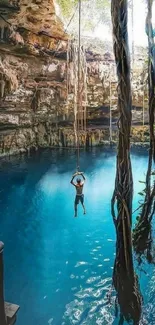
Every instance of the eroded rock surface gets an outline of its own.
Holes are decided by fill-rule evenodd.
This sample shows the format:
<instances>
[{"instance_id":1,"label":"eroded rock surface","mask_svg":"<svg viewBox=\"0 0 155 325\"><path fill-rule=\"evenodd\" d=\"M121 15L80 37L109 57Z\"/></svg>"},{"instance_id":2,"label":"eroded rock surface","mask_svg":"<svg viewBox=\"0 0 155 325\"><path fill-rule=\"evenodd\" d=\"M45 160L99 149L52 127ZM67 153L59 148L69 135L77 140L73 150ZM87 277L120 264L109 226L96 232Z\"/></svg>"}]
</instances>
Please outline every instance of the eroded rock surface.
<instances>
[{"instance_id":1,"label":"eroded rock surface","mask_svg":"<svg viewBox=\"0 0 155 325\"><path fill-rule=\"evenodd\" d=\"M53 0L5 0L0 2L0 122L0 154L24 151L33 148L52 146L75 146L75 136L73 128L74 118L74 93L71 92L68 98L67 81L67 49L69 36L64 32L64 28L62 22L56 14ZM103 144L105 141L109 141L109 133L110 115L109 110L110 104L112 109L113 140L116 140L117 136L116 123L118 118L117 105L117 80L113 55L106 49L101 53L95 53L89 46L86 50L87 70L87 121L88 129L87 134L81 132L80 137L80 145L86 145L91 146ZM143 59L137 61L133 78L133 123L141 126L138 132L133 130L133 140L146 142L148 139L148 132L147 127L142 126L144 122L147 123L148 116L147 109L147 90L144 86L144 80L147 78L144 72L144 60Z\"/></svg>"}]
</instances>

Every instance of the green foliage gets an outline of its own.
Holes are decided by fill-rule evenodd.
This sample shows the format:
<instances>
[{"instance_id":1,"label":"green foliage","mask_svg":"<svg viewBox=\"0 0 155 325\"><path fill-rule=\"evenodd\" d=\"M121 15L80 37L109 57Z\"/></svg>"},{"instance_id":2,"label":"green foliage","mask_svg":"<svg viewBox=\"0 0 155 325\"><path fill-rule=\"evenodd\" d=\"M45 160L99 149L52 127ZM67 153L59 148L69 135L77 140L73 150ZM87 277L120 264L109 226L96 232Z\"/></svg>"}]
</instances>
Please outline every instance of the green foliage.
<instances>
[{"instance_id":1,"label":"green foliage","mask_svg":"<svg viewBox=\"0 0 155 325\"><path fill-rule=\"evenodd\" d=\"M110 6L110 1L108 0L96 0L96 8L102 10L102 9L107 7L108 9Z\"/></svg>"},{"instance_id":2,"label":"green foliage","mask_svg":"<svg viewBox=\"0 0 155 325\"><path fill-rule=\"evenodd\" d=\"M110 22L110 0L82 0L82 26L83 24L85 30L92 30L96 27L98 23L104 23L109 24ZM69 19L72 15L74 13L75 9L78 4L78 0L57 0L58 3L60 7L64 19ZM77 16L76 14L77 22L78 20Z\"/></svg>"},{"instance_id":3,"label":"green foliage","mask_svg":"<svg viewBox=\"0 0 155 325\"><path fill-rule=\"evenodd\" d=\"M57 0L58 4L59 4L62 11L62 14L67 17L68 16L69 16L71 12L75 7L78 3L78 0ZM110 0L97 0L94 2L95 1L91 1L91 2L93 5L93 9L98 10L103 10L103 12L106 8L110 8ZM82 6L85 3L90 3L90 1L91 0L82 0ZM89 6L91 9L91 4ZM95 3L95 7L94 5Z\"/></svg>"},{"instance_id":4,"label":"green foliage","mask_svg":"<svg viewBox=\"0 0 155 325\"><path fill-rule=\"evenodd\" d=\"M85 26L85 31L88 31L93 30L94 26L93 22L90 20L88 21L86 21Z\"/></svg>"},{"instance_id":5,"label":"green foliage","mask_svg":"<svg viewBox=\"0 0 155 325\"><path fill-rule=\"evenodd\" d=\"M57 0L58 4L59 4L62 11L63 16L65 17L69 17L70 15L70 14L75 7L78 2L78 0Z\"/></svg>"}]
</instances>

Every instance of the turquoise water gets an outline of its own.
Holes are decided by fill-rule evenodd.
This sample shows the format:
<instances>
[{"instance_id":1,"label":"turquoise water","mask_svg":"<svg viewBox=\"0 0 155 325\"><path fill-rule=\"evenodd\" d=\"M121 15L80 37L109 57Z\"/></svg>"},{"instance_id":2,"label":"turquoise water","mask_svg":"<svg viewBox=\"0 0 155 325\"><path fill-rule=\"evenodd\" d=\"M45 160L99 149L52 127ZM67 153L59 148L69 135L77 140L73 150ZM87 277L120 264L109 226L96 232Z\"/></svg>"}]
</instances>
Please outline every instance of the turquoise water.
<instances>
[{"instance_id":1,"label":"turquoise water","mask_svg":"<svg viewBox=\"0 0 155 325\"><path fill-rule=\"evenodd\" d=\"M88 214L84 215L80 206L78 219L73 217L74 189L70 184L70 179L75 167L75 151L45 151L34 155L28 158L16 158L1 160L0 175L0 203L1 207L0 230L0 238L5 244L4 258L5 262L5 297L7 301L19 304L21 308L18 317L17 325L59 325L80 324L97 325L118 324L118 320L114 316L114 296L110 307L106 295L111 287L111 279L115 254L115 231L110 213L110 202L114 186L115 168L115 152L98 149L81 153L81 165L87 180L85 186L85 203ZM154 269L146 264L143 267L146 273L139 271L141 288L144 297L143 318L142 324L155 324L155 290L154 286L155 274ZM144 186L138 180L143 180L147 165L147 156L141 153L132 155L134 182L134 207L135 209L139 198L137 194Z\"/></svg>"}]
</instances>

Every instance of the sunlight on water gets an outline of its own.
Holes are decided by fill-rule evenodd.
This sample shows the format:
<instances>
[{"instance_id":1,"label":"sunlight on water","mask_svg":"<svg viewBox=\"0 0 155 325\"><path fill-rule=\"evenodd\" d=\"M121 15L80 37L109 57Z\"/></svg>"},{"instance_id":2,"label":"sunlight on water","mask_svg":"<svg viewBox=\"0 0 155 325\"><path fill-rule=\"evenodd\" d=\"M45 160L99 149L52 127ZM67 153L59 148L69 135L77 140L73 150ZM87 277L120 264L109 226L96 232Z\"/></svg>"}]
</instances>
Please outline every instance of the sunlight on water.
<instances>
[{"instance_id":1,"label":"sunlight on water","mask_svg":"<svg viewBox=\"0 0 155 325\"><path fill-rule=\"evenodd\" d=\"M85 192L86 215L84 215L80 206L78 213L79 218L75 219L73 210L75 190L70 184L71 176L75 170L75 151L46 151L29 158L14 158L9 161L1 161L0 177L1 205L0 238L5 244L5 300L19 304L21 308L18 316L17 325L62 325L77 324L96 325L118 324L118 319L115 319L114 301L116 296L111 286L111 280L115 255L115 231L110 212L110 202L114 186L115 170L115 153L96 149L91 152L81 153L81 165L86 177ZM142 324L155 324L155 290L154 286L155 276L151 266L147 265L142 266L147 274L138 270L142 292L144 296L144 310ZM138 181L144 179L147 166L147 156L141 154L137 155L133 154L132 158L134 179L134 195L133 210L137 207L139 197L137 193L143 189L143 184Z\"/></svg>"}]
</instances>

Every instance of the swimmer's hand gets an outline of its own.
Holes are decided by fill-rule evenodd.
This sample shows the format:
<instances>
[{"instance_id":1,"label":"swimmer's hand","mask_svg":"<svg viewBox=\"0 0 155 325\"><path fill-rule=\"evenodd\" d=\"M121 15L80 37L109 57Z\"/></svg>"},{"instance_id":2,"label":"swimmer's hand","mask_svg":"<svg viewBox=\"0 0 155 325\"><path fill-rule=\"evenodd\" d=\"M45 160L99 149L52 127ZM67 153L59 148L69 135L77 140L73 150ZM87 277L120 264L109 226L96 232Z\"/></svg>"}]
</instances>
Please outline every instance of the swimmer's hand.
<instances>
[{"instance_id":1,"label":"swimmer's hand","mask_svg":"<svg viewBox=\"0 0 155 325\"><path fill-rule=\"evenodd\" d=\"M83 172L77 172L77 175L83 176Z\"/></svg>"},{"instance_id":2,"label":"swimmer's hand","mask_svg":"<svg viewBox=\"0 0 155 325\"><path fill-rule=\"evenodd\" d=\"M83 175L83 172L77 172L73 174L73 177L80 175Z\"/></svg>"},{"instance_id":3,"label":"swimmer's hand","mask_svg":"<svg viewBox=\"0 0 155 325\"><path fill-rule=\"evenodd\" d=\"M80 174L78 173L80 172L75 172L77 173L74 173L72 177L74 177Z\"/></svg>"}]
</instances>

